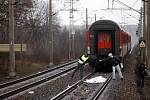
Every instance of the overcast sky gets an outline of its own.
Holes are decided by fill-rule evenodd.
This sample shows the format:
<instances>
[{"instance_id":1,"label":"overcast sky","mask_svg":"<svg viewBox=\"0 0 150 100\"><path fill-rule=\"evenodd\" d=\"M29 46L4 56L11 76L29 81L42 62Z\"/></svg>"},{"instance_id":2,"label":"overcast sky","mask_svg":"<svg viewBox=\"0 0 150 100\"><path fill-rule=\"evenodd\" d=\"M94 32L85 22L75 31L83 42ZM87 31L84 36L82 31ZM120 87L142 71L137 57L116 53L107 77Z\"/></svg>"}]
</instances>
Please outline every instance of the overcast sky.
<instances>
[{"instance_id":1,"label":"overcast sky","mask_svg":"<svg viewBox=\"0 0 150 100\"><path fill-rule=\"evenodd\" d=\"M133 8L134 9L139 11L141 7L142 4L141 3L142 0L109 0L109 8L119 8L120 10L110 10L106 9L108 8L108 0L73 0L74 2L74 9L78 10L76 11L74 11L74 24L85 24L85 10L87 7L88 11L88 20L89 24L94 22L95 20L95 13L97 17L96 18L97 20L102 19L108 19L116 21L119 24L123 24L121 25L128 24L137 24L139 19L140 14L137 12L133 10L122 10L120 8L127 9L129 8L123 5L118 2L119 1ZM69 3L66 3L70 1L71 0L52 0L53 4L53 12L59 12L59 18L62 24L69 24ZM47 2L50 0L42 0Z\"/></svg>"},{"instance_id":2,"label":"overcast sky","mask_svg":"<svg viewBox=\"0 0 150 100\"><path fill-rule=\"evenodd\" d=\"M87 7L88 11L88 18L89 24L93 23L95 20L95 13L97 17L96 19L98 20L101 19L108 19L116 21L117 23L122 25L127 24L137 24L139 19L140 14L137 12L133 10L108 10L108 0L74 0L74 9L78 10L76 11L74 11L74 24L85 24L85 10ZM59 17L62 23L65 24L69 24L69 3L66 3L70 0L53 0L53 5L56 7L53 10L54 12L59 11ZM120 1L136 10L140 10L141 4L141 0L119 0ZM111 1L113 0L109 0L109 8L119 8L128 9L127 7L117 2L118 0L114 0L114 2Z\"/></svg>"}]
</instances>

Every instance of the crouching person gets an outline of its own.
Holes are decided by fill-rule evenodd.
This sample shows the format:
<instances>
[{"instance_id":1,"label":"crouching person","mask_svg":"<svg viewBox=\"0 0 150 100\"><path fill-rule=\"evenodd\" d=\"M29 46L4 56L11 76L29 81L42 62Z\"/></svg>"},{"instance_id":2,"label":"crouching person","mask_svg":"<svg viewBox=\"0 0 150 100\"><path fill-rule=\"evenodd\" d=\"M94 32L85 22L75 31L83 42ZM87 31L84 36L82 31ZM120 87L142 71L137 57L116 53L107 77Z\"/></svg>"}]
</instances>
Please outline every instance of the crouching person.
<instances>
[{"instance_id":1,"label":"crouching person","mask_svg":"<svg viewBox=\"0 0 150 100\"><path fill-rule=\"evenodd\" d=\"M88 62L89 58L89 55L84 55L80 56L77 62L78 62L78 65L74 71L72 75L72 79L73 78L75 73L76 73L76 71L80 70L80 79L83 79L83 69L84 65Z\"/></svg>"}]
</instances>

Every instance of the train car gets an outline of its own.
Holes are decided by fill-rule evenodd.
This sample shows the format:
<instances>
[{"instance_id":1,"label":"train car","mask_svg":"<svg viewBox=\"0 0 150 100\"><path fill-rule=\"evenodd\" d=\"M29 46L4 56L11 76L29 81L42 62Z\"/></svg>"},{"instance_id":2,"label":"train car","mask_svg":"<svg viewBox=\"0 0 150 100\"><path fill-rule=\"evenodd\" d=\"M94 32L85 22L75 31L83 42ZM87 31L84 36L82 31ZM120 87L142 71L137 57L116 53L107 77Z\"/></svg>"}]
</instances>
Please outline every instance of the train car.
<instances>
[{"instance_id":1,"label":"train car","mask_svg":"<svg viewBox=\"0 0 150 100\"><path fill-rule=\"evenodd\" d=\"M120 57L124 57L128 54L131 49L131 36L127 33L122 30L121 29L118 24L113 21L109 20L101 20L94 22L90 27L88 33L88 53L93 54L95 54L98 58L99 59L106 59L104 58L108 57L108 53L111 52L116 56ZM103 65L108 66L109 62L102 62L104 63L100 65L102 66Z\"/></svg>"}]
</instances>

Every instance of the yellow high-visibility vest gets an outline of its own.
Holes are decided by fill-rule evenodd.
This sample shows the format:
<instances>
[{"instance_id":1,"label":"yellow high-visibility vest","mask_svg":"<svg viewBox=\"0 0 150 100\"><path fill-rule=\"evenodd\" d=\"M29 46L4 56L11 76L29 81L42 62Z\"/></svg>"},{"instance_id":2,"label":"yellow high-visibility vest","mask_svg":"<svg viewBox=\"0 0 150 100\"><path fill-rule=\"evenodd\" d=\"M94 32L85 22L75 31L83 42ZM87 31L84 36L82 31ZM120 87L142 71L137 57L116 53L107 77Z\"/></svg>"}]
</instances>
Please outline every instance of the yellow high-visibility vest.
<instances>
[{"instance_id":1,"label":"yellow high-visibility vest","mask_svg":"<svg viewBox=\"0 0 150 100\"><path fill-rule=\"evenodd\" d=\"M83 55L82 54L81 59L78 59L78 63L82 64L86 61L87 61L89 57L85 57L85 55Z\"/></svg>"}]
</instances>

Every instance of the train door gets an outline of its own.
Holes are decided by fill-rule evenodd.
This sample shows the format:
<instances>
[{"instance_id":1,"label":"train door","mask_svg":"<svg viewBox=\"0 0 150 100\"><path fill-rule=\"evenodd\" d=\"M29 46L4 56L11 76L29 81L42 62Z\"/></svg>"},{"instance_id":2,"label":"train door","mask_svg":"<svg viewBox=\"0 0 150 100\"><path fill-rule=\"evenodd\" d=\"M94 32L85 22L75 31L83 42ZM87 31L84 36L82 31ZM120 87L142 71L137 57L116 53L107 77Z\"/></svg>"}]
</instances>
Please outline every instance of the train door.
<instances>
[{"instance_id":1,"label":"train door","mask_svg":"<svg viewBox=\"0 0 150 100\"><path fill-rule=\"evenodd\" d=\"M98 37L97 40L97 50L98 54L103 55L107 55L108 53L108 52L112 51L112 32L110 31L100 31L102 32L98 32L97 37Z\"/></svg>"}]
</instances>

